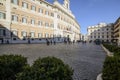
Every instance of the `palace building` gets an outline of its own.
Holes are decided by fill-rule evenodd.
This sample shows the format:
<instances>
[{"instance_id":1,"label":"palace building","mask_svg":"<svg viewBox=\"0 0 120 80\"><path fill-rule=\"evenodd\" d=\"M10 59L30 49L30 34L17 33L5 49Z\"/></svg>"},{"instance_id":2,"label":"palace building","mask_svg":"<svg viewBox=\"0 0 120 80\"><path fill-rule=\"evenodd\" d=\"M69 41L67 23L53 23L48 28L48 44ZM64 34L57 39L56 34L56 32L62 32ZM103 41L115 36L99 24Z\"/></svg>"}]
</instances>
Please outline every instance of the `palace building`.
<instances>
[{"instance_id":1,"label":"palace building","mask_svg":"<svg viewBox=\"0 0 120 80\"><path fill-rule=\"evenodd\" d=\"M63 41L68 38L72 41L75 40L75 41L80 39L80 26L76 20L70 9L70 1L68 0L64 0L63 4L61 4L56 0L52 3L50 3L45 0L0 0L0 42L4 43L8 42L13 43L27 43L29 39L32 43L37 42L44 42L46 39L58 41Z\"/></svg>"},{"instance_id":2,"label":"palace building","mask_svg":"<svg viewBox=\"0 0 120 80\"><path fill-rule=\"evenodd\" d=\"M102 42L112 42L113 38L113 23L108 24L104 23L100 23L94 26L90 26L87 28L88 34L88 41L93 41L94 42L96 40L100 40Z\"/></svg>"}]
</instances>

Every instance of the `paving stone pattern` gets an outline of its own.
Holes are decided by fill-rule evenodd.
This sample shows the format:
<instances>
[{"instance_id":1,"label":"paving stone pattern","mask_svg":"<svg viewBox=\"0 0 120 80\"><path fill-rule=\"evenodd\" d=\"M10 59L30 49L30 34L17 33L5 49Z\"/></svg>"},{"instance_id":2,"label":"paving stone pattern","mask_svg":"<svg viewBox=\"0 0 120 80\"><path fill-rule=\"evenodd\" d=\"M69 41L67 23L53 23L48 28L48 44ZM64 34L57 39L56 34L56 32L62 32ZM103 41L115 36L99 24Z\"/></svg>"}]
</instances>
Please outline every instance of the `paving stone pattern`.
<instances>
[{"instance_id":1,"label":"paving stone pattern","mask_svg":"<svg viewBox=\"0 0 120 80\"><path fill-rule=\"evenodd\" d=\"M5 54L20 54L28 58L29 65L30 64L32 64L34 60L35 60L39 57L53 56L61 59L67 64L74 69L74 73L73 78L75 80L96 80L97 75L100 73L101 73L104 60L105 60L105 56L106 56L104 51L101 47L101 46L90 43L82 44L83 43L76 44L78 43L74 44L66 44L60 43L62 44L51 45L47 46L46 44L11 44L7 45L9 44L5 44L1 45L0 43L0 55Z\"/></svg>"}]
</instances>

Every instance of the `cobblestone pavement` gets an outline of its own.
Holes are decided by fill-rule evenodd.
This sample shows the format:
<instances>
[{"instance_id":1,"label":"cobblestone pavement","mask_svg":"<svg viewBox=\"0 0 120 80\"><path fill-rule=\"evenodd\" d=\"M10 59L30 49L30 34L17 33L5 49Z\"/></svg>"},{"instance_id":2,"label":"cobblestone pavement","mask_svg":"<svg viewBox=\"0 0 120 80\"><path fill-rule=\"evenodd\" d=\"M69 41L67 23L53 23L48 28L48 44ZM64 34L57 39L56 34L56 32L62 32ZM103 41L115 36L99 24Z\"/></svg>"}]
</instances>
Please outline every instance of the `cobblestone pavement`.
<instances>
[{"instance_id":1,"label":"cobblestone pavement","mask_svg":"<svg viewBox=\"0 0 120 80\"><path fill-rule=\"evenodd\" d=\"M47 46L46 44L14 44L6 45L8 44L0 45L0 55L5 54L20 54L28 58L28 61L31 65L35 59L36 60L39 57L54 56L61 59L67 64L68 64L74 69L74 73L73 78L75 80L95 80L98 74L101 73L103 64L105 57L105 53L103 49L102 50L101 46L92 44L93 43L88 43L84 44L80 43L79 44L75 43L77 44L73 44L69 45L69 44L64 45L66 44L61 44L51 45Z\"/></svg>"}]
</instances>

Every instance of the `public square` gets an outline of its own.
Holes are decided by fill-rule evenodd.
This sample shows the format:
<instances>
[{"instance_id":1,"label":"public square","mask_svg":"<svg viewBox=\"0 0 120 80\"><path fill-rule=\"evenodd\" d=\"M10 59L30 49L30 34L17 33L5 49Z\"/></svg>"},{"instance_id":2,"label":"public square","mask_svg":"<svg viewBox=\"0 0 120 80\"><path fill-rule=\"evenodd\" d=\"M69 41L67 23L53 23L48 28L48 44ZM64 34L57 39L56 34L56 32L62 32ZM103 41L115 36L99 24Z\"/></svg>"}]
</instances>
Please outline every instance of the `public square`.
<instances>
[{"instance_id":1,"label":"public square","mask_svg":"<svg viewBox=\"0 0 120 80\"><path fill-rule=\"evenodd\" d=\"M96 80L97 75L100 73L101 73L102 69L103 63L105 59L106 54L100 45L96 45L92 43L84 43L86 44L81 43L69 44L57 43L59 44L53 45L53 44L48 46L45 44L11 44L7 45L9 44L5 44L1 45L0 43L0 55L5 54L17 54L22 55L28 58L29 65L30 64L32 64L34 60L35 60L39 57L53 56L59 58L67 64L74 69L74 73L73 78L75 80Z\"/></svg>"}]
</instances>

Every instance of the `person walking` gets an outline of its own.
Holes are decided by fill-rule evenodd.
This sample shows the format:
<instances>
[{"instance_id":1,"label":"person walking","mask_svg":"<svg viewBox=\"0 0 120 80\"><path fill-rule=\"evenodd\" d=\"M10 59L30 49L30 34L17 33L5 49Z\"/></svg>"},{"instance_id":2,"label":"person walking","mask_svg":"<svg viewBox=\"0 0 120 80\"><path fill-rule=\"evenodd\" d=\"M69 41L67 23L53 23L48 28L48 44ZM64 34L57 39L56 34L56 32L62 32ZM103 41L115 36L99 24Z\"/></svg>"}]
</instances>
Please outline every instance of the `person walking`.
<instances>
[{"instance_id":1,"label":"person walking","mask_svg":"<svg viewBox=\"0 0 120 80\"><path fill-rule=\"evenodd\" d=\"M28 44L30 44L30 39L28 37Z\"/></svg>"},{"instance_id":2,"label":"person walking","mask_svg":"<svg viewBox=\"0 0 120 80\"><path fill-rule=\"evenodd\" d=\"M7 40L7 44L9 44L9 40Z\"/></svg>"},{"instance_id":3,"label":"person walking","mask_svg":"<svg viewBox=\"0 0 120 80\"><path fill-rule=\"evenodd\" d=\"M50 41L51 43L52 46L52 40Z\"/></svg>"},{"instance_id":4,"label":"person walking","mask_svg":"<svg viewBox=\"0 0 120 80\"><path fill-rule=\"evenodd\" d=\"M73 40L73 45L75 42L75 40Z\"/></svg>"},{"instance_id":5,"label":"person walking","mask_svg":"<svg viewBox=\"0 0 120 80\"><path fill-rule=\"evenodd\" d=\"M54 45L56 45L56 41L54 39Z\"/></svg>"},{"instance_id":6,"label":"person walking","mask_svg":"<svg viewBox=\"0 0 120 80\"><path fill-rule=\"evenodd\" d=\"M3 38L1 41L2 45L4 41L3 42Z\"/></svg>"},{"instance_id":7,"label":"person walking","mask_svg":"<svg viewBox=\"0 0 120 80\"><path fill-rule=\"evenodd\" d=\"M46 39L46 43L49 47L49 41L50 40Z\"/></svg>"}]
</instances>

